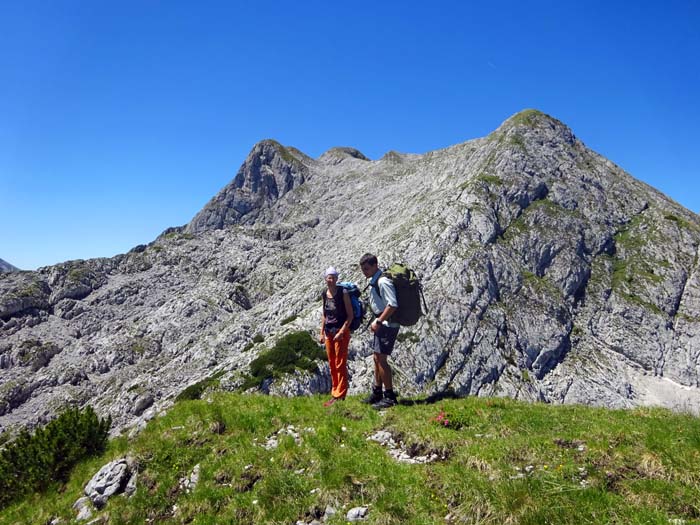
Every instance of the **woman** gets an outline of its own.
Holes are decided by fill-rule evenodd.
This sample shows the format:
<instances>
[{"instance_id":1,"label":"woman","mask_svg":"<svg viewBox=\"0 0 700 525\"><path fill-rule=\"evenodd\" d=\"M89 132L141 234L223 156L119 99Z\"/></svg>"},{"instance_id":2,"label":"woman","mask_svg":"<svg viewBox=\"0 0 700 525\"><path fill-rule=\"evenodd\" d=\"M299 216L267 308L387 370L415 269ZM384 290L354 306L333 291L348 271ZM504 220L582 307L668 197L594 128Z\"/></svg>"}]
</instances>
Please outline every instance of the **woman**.
<instances>
[{"instance_id":1,"label":"woman","mask_svg":"<svg viewBox=\"0 0 700 525\"><path fill-rule=\"evenodd\" d=\"M337 285L338 273L334 267L329 267L325 272L325 280L327 287L323 294L323 304L320 336L319 341L325 345L329 362L332 382L331 399L325 402L323 406L330 406L338 400L344 400L347 394L348 382L347 366L348 348L350 340L350 327L353 317L353 311L348 291L344 288Z\"/></svg>"}]
</instances>

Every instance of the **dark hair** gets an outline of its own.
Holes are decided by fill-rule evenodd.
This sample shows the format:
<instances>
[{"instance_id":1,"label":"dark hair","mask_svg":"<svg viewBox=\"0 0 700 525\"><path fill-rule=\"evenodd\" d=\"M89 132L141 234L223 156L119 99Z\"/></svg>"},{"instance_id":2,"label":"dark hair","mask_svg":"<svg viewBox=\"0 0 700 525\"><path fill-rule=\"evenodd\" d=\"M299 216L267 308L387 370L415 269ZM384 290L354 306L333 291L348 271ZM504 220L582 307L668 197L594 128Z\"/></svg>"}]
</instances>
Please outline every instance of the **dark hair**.
<instances>
[{"instance_id":1,"label":"dark hair","mask_svg":"<svg viewBox=\"0 0 700 525\"><path fill-rule=\"evenodd\" d=\"M373 266L378 265L378 261L376 256L370 253L366 253L361 257L360 261L360 265L369 264Z\"/></svg>"}]
</instances>

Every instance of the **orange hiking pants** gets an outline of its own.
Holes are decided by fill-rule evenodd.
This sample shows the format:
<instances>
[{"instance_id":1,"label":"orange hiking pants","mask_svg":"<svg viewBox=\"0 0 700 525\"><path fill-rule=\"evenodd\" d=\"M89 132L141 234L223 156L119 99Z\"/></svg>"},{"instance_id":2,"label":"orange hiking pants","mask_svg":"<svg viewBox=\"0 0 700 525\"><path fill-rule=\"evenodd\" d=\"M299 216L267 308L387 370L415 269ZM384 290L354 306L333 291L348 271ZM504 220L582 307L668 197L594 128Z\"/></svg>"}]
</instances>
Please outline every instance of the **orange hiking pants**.
<instances>
[{"instance_id":1,"label":"orange hiking pants","mask_svg":"<svg viewBox=\"0 0 700 525\"><path fill-rule=\"evenodd\" d=\"M336 341L333 340L336 334L327 334L325 338L325 343L330 369L332 385L331 395L335 398L345 399L347 393L348 385L347 360L348 356L348 348L350 340L350 333L346 332Z\"/></svg>"}]
</instances>

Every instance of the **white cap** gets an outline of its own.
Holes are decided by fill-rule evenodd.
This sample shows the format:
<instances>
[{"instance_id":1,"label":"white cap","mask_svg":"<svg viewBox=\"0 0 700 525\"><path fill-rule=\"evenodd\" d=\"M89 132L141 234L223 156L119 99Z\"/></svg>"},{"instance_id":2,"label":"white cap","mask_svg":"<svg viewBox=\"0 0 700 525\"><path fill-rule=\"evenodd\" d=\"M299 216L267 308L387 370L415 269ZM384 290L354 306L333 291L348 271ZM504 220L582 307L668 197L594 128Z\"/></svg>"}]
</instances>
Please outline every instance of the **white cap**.
<instances>
[{"instance_id":1,"label":"white cap","mask_svg":"<svg viewBox=\"0 0 700 525\"><path fill-rule=\"evenodd\" d=\"M338 272L337 271L333 266L326 268L324 276L326 276L333 275L338 276Z\"/></svg>"}]
</instances>

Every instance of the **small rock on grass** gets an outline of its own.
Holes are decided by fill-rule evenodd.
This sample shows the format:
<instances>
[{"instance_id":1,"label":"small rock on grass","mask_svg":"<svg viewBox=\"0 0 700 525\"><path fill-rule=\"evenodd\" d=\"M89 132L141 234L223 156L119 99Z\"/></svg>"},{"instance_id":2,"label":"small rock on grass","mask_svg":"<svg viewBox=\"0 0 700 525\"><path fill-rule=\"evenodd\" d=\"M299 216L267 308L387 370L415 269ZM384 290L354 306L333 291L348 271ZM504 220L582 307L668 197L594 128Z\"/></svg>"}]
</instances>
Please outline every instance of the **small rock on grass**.
<instances>
[{"instance_id":1,"label":"small rock on grass","mask_svg":"<svg viewBox=\"0 0 700 525\"><path fill-rule=\"evenodd\" d=\"M366 507L356 507L347 512L346 518L349 522L353 522L362 521L367 518L368 508Z\"/></svg>"}]
</instances>

